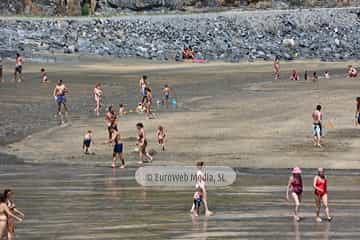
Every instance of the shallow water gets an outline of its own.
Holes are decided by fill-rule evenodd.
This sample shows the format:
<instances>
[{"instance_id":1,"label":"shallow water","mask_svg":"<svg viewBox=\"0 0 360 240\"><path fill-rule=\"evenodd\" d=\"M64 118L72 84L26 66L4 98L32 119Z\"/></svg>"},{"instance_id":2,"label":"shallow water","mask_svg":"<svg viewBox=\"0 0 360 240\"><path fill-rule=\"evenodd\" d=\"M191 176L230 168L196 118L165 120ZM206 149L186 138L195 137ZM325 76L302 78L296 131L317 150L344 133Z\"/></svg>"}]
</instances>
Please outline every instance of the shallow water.
<instances>
[{"instance_id":1,"label":"shallow water","mask_svg":"<svg viewBox=\"0 0 360 240\"><path fill-rule=\"evenodd\" d=\"M215 215L207 218L203 216L192 218L189 213L192 202L193 188L175 189L145 188L137 184L134 178L135 169L86 168L81 166L2 164L0 170L0 188L10 187L14 189L17 206L27 214L25 222L16 226L18 239L34 240L45 239L142 239L146 238L157 239L258 239L360 239L360 224L358 220L360 215L360 177L358 172L355 176L349 176L348 171L333 171L329 173L330 206L334 217L333 222L315 223L314 218L313 196L311 186L313 169L305 171L304 180L306 187L301 211L304 218L300 223L293 222L289 205L284 201L287 178L287 170L263 170L237 169L238 176L236 183L228 187L209 190L209 204Z\"/></svg>"}]
</instances>

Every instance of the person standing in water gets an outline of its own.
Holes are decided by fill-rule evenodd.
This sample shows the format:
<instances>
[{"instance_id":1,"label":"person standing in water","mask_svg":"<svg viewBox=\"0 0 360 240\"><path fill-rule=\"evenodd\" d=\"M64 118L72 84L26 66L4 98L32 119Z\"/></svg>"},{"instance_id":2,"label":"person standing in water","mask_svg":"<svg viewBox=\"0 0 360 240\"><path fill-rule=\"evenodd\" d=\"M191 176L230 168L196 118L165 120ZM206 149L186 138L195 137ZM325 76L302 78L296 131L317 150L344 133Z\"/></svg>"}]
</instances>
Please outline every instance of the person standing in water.
<instances>
[{"instance_id":1,"label":"person standing in water","mask_svg":"<svg viewBox=\"0 0 360 240\"><path fill-rule=\"evenodd\" d=\"M147 87L146 89L147 95L145 98L146 99L144 103L145 108L145 112L147 116L148 119L150 119L154 118L154 116L152 112L151 111L152 104L153 100L153 97L151 89Z\"/></svg>"},{"instance_id":2,"label":"person standing in water","mask_svg":"<svg viewBox=\"0 0 360 240\"><path fill-rule=\"evenodd\" d=\"M90 130L88 130L84 137L83 141L83 145L82 147L85 154L89 154L89 151L91 144L94 144L94 142L92 138L92 131Z\"/></svg>"},{"instance_id":3,"label":"person standing in water","mask_svg":"<svg viewBox=\"0 0 360 240\"><path fill-rule=\"evenodd\" d=\"M312 113L313 125L313 136L314 146L319 147L321 147L322 128L322 118L321 105L317 105L316 108L316 110Z\"/></svg>"},{"instance_id":4,"label":"person standing in water","mask_svg":"<svg viewBox=\"0 0 360 240\"><path fill-rule=\"evenodd\" d=\"M164 103L166 107L167 109L168 107L171 95L173 92L171 88L170 89L169 85L165 84L163 89L162 91L162 95Z\"/></svg>"},{"instance_id":5,"label":"person standing in water","mask_svg":"<svg viewBox=\"0 0 360 240\"><path fill-rule=\"evenodd\" d=\"M3 196L4 196L6 204L8 208L11 212L14 215L22 219L24 219L25 216L24 213L17 209L15 203L11 200L12 192L10 189L5 189ZM14 218L10 217L8 217L7 224L8 236L8 240L14 240L15 230L15 225Z\"/></svg>"},{"instance_id":6,"label":"person standing in water","mask_svg":"<svg viewBox=\"0 0 360 240\"><path fill-rule=\"evenodd\" d=\"M143 75L139 81L140 94L142 99L141 101L143 104L144 100L144 99L147 95L147 93L146 88L148 87L147 76L145 75Z\"/></svg>"},{"instance_id":7,"label":"person standing in water","mask_svg":"<svg viewBox=\"0 0 360 240\"><path fill-rule=\"evenodd\" d=\"M143 164L144 162L144 156L150 160L150 163L153 159L153 157L146 151L147 145L148 144L147 141L143 124L141 123L137 123L136 126L138 133L137 141L139 156L139 164Z\"/></svg>"},{"instance_id":8,"label":"person standing in water","mask_svg":"<svg viewBox=\"0 0 360 240\"><path fill-rule=\"evenodd\" d=\"M96 116L99 116L100 114L100 109L102 105L102 99L103 91L101 87L101 84L99 83L97 83L93 91L94 97L95 102L96 106L94 110L96 114Z\"/></svg>"},{"instance_id":9,"label":"person standing in water","mask_svg":"<svg viewBox=\"0 0 360 240\"><path fill-rule=\"evenodd\" d=\"M204 171L204 162L202 161L198 162L197 161L196 168L197 166L196 179L196 183L195 187L197 188L201 188L203 193L202 202L204 203L205 213L206 216L210 216L214 214L209 210L208 206L207 197L207 192L205 184L206 179ZM195 209L195 204L193 204L191 209L190 212L193 213Z\"/></svg>"},{"instance_id":10,"label":"person standing in water","mask_svg":"<svg viewBox=\"0 0 360 240\"><path fill-rule=\"evenodd\" d=\"M63 82L63 80L59 80L53 91L53 95L57 104L57 114L62 117L61 110L61 108L62 104L65 111L65 115L67 115L68 110L66 104L66 93L68 93L68 89ZM61 120L62 124L64 124L64 120L62 118Z\"/></svg>"},{"instance_id":11,"label":"person standing in water","mask_svg":"<svg viewBox=\"0 0 360 240\"><path fill-rule=\"evenodd\" d=\"M360 97L357 97L356 100L356 104L355 119L355 126L357 127L360 123Z\"/></svg>"},{"instance_id":12,"label":"person standing in water","mask_svg":"<svg viewBox=\"0 0 360 240\"><path fill-rule=\"evenodd\" d=\"M331 221L332 219L329 212L328 201L327 183L327 179L325 175L325 172L323 168L319 168L317 176L314 177L313 185L315 192L314 191L315 196L316 210L316 221L321 223L322 219L320 218L320 214L321 202L322 202L325 209L326 216L328 221Z\"/></svg>"},{"instance_id":13,"label":"person standing in water","mask_svg":"<svg viewBox=\"0 0 360 240\"><path fill-rule=\"evenodd\" d=\"M162 149L162 151L165 151L165 138L166 136L164 128L161 126L159 126L156 134L158 140L158 144L161 145Z\"/></svg>"},{"instance_id":14,"label":"person standing in water","mask_svg":"<svg viewBox=\"0 0 360 240\"><path fill-rule=\"evenodd\" d=\"M17 64L15 64L14 75L14 81L22 82L22 73L24 60L18 52L16 55L15 63Z\"/></svg>"},{"instance_id":15,"label":"person standing in water","mask_svg":"<svg viewBox=\"0 0 360 240\"><path fill-rule=\"evenodd\" d=\"M278 56L277 55L274 59L273 64L273 71L275 78L275 80L279 80L280 76L280 60Z\"/></svg>"},{"instance_id":16,"label":"person standing in water","mask_svg":"<svg viewBox=\"0 0 360 240\"><path fill-rule=\"evenodd\" d=\"M300 221L299 212L300 205L302 198L303 186L301 174L302 172L300 168L298 167L294 167L292 171L292 176L290 176L287 187L286 194L286 200L289 201L289 191L295 204L294 213L294 218L296 221Z\"/></svg>"},{"instance_id":17,"label":"person standing in water","mask_svg":"<svg viewBox=\"0 0 360 240\"><path fill-rule=\"evenodd\" d=\"M41 68L40 73L41 79L41 83L46 83L50 82L48 80L48 75L45 69L46 68Z\"/></svg>"},{"instance_id":18,"label":"person standing in water","mask_svg":"<svg viewBox=\"0 0 360 240\"><path fill-rule=\"evenodd\" d=\"M118 131L113 128L111 130L112 134L112 138L110 139L109 143L114 143L113 153L112 168L115 168L116 166L116 161L118 157L121 161L121 165L120 168L125 168L125 161L123 155L123 144L121 141L121 139L119 131Z\"/></svg>"},{"instance_id":19,"label":"person standing in water","mask_svg":"<svg viewBox=\"0 0 360 240\"><path fill-rule=\"evenodd\" d=\"M113 106L109 106L108 111L105 116L105 121L108 131L109 140L113 139L112 138L112 131L110 130L115 129L116 131L118 130L116 122L117 118L116 114L113 108Z\"/></svg>"},{"instance_id":20,"label":"person standing in water","mask_svg":"<svg viewBox=\"0 0 360 240\"><path fill-rule=\"evenodd\" d=\"M6 236L4 235L8 235L8 222L9 220L12 221L11 217L21 222L23 221L22 218L21 218L14 214L12 212L7 205L7 202L4 196L0 196L0 239L2 239Z\"/></svg>"}]
</instances>

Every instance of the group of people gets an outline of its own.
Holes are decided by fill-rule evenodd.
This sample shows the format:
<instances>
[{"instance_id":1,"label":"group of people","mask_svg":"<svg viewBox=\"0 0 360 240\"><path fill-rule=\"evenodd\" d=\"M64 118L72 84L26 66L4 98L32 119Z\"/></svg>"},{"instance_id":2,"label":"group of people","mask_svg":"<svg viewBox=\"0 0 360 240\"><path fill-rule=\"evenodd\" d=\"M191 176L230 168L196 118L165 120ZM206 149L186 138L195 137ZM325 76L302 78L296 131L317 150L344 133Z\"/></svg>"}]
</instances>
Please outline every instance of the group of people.
<instances>
[{"instance_id":1,"label":"group of people","mask_svg":"<svg viewBox=\"0 0 360 240\"><path fill-rule=\"evenodd\" d=\"M182 51L182 59L185 60L193 60L195 58L195 54L191 46L187 47L185 46Z\"/></svg>"},{"instance_id":2,"label":"group of people","mask_svg":"<svg viewBox=\"0 0 360 240\"><path fill-rule=\"evenodd\" d=\"M300 74L295 70L293 70L290 76L290 80L296 81L300 80ZM312 81L316 81L320 78L319 77L316 71L314 71L311 78ZM327 70L326 72L325 70L323 78L324 77L326 79L330 79L330 74ZM305 81L309 79L308 72L309 71L305 70L304 75L304 79Z\"/></svg>"},{"instance_id":3,"label":"group of people","mask_svg":"<svg viewBox=\"0 0 360 240\"><path fill-rule=\"evenodd\" d=\"M13 192L9 189L5 189L3 193L0 197L0 239L2 239L6 236L8 240L14 240L15 238L15 220L21 222L23 221L25 216L23 212L17 208L13 200L12 199Z\"/></svg>"},{"instance_id":4,"label":"group of people","mask_svg":"<svg viewBox=\"0 0 360 240\"><path fill-rule=\"evenodd\" d=\"M332 219L329 209L328 200L327 179L325 175L325 171L323 168L319 168L317 174L313 180L313 185L315 201L316 209L316 222L322 222L320 215L321 203L325 207L326 220L331 221ZM289 202L289 192L292 198L295 205L294 210L294 218L297 222L301 220L299 213L300 205L302 200L303 192L303 183L301 175L302 171L299 167L293 167L292 174L289 179L286 191L286 198Z\"/></svg>"}]
</instances>

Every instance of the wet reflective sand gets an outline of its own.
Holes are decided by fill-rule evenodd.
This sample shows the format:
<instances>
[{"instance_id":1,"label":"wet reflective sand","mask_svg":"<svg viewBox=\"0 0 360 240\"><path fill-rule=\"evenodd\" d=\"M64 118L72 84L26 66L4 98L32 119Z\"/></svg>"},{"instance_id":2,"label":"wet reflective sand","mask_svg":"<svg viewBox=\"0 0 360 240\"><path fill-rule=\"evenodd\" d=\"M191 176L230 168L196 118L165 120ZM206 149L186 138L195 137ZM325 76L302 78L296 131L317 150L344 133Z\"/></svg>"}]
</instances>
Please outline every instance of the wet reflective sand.
<instances>
[{"instance_id":1,"label":"wet reflective sand","mask_svg":"<svg viewBox=\"0 0 360 240\"><path fill-rule=\"evenodd\" d=\"M25 211L27 218L23 224L19 224L17 229L18 239L36 240L43 239L119 239L231 239L359 239L360 235L360 199L360 173L335 171L329 172L330 207L334 217L333 222L315 223L313 197L311 183L313 170L305 170L305 195L301 211L304 218L299 224L292 220L290 206L284 201L286 183L288 176L286 170L257 170L237 169L238 176L236 183L231 186L219 189L210 189L209 194L209 205L216 215L209 217L192 218L189 213L192 202L193 189L161 189L140 187L134 180L134 169L125 170L105 168L90 168L75 166L48 166L13 164L11 165L1 165L0 176L0 188L7 186L14 188L18 207Z\"/></svg>"}]
</instances>

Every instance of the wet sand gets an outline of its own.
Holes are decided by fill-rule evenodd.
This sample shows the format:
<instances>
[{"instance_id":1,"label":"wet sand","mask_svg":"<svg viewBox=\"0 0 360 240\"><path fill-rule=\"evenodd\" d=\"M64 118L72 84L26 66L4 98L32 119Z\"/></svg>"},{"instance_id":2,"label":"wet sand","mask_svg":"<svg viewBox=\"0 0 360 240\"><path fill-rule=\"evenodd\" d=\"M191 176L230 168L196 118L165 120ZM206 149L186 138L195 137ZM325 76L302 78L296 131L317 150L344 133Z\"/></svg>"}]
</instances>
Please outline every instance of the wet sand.
<instances>
[{"instance_id":1,"label":"wet sand","mask_svg":"<svg viewBox=\"0 0 360 240\"><path fill-rule=\"evenodd\" d=\"M25 211L27 217L24 223L18 225L18 239L175 239L358 239L360 235L359 228L359 187L360 179L358 151L360 132L353 127L354 103L360 83L358 79L344 79L343 70L349 63L295 62L282 64L282 81L272 81L271 64L267 62L232 64L228 63L190 64L149 62L137 60L120 61L87 58L75 61L41 64L28 61L25 67L24 83L16 84L9 82L11 64L6 62L6 82L0 85L1 128L0 189L14 188L17 206ZM235 167L237 171L237 181L228 187L209 190L209 204L215 215L209 218L192 219L189 213L194 188L173 189L143 188L134 181L134 173L137 168L137 153L133 151L136 139L135 123L140 121L144 122L151 149L155 153L153 165L193 165L196 161L204 160L206 165L223 165ZM106 105L124 103L131 109L136 106L138 99L138 77L143 74L148 74L156 99L164 83L168 83L176 90L178 108L156 109L156 119L147 120L143 114L132 113L120 118L118 123L125 145L125 155L129 168L123 170L110 168L112 147L104 143L107 137L103 117L95 118L91 93L96 82L101 82L104 87ZM335 169L329 172L330 207L336 219L331 223L315 223L311 183L315 168L320 166ZM304 220L299 223L292 222L290 205L284 200L289 168L297 164L305 169L305 192L302 213ZM69 98L70 111L69 124L59 127L55 115L55 105L51 95L55 82L59 78L63 79L70 89ZM322 150L314 148L311 141L311 113L317 103L324 105L325 126L330 120L336 128L327 129ZM332 79L320 79L318 83L301 81L297 82L290 81L286 78L294 67L302 73L306 69L321 72L329 69ZM84 155L81 150L82 137L87 129L93 129L96 155ZM161 153L155 139L156 126L164 125L167 130L167 151ZM48 70L51 83L47 85L40 85L39 70L44 64Z\"/></svg>"},{"instance_id":2,"label":"wet sand","mask_svg":"<svg viewBox=\"0 0 360 240\"><path fill-rule=\"evenodd\" d=\"M209 190L209 205L216 215L207 218L203 216L192 218L189 212L192 202L193 188L174 189L144 188L135 183L133 176L134 169L112 171L108 168L94 167L51 166L50 165L3 165L0 171L0 187L9 186L17 190L14 195L17 205L26 212L26 220L17 226L18 239L36 240L45 239L142 239L146 238L157 239L321 239L356 239L360 237L359 209L360 205L359 194L360 172L347 172L335 171L329 173L330 208L335 220L330 222L315 223L313 193L310 187L313 171L307 171L304 175L305 192L301 211L302 221L298 223L293 221L289 204L285 200L285 186L288 176L286 170L249 170L239 169L237 182L230 187Z\"/></svg>"},{"instance_id":3,"label":"wet sand","mask_svg":"<svg viewBox=\"0 0 360 240\"><path fill-rule=\"evenodd\" d=\"M354 119L355 99L360 82L356 79L345 79L343 72L348 63L296 62L282 64L282 81L272 82L271 63L265 62L236 64L222 63L198 64L164 63L153 63L137 61L111 61L106 59L101 62L87 59L76 62L46 65L52 84L40 85L37 77L40 64L30 63L25 66L25 84L4 83L0 89L2 108L11 114L2 114L2 121L10 133L10 138L1 138L5 143L27 132L52 126L55 127L35 134L2 148L5 153L15 154L21 158L37 162L61 162L83 164L108 165L111 153L111 146L102 143L106 141L106 134L103 116L98 118L94 116L91 92L96 82L103 83L105 94L105 105L125 103L132 110L138 102L138 77L143 74L149 75L151 85L156 99L159 95L163 84L167 83L175 89L178 103L177 109L157 109L155 120L146 120L144 115L133 113L119 119L119 127L125 143L126 158L131 166L135 164L136 156L133 152L136 134L135 124L140 121L144 122L150 144L150 148L157 152L161 149L156 143L155 136L156 128L160 124L167 128L168 138L167 143L168 151L156 155L156 164L184 164L191 165L198 160L203 160L209 165L225 165L239 167L272 168L287 168L297 165L308 168L324 167L338 169L359 168L359 142L360 131L354 128ZM55 80L60 78L64 79L69 88L70 123L64 127L56 127L55 105L51 94ZM333 123L334 128L325 130L323 149L314 148L311 139L311 113L316 105L321 103L324 107L324 126ZM294 67L302 74L305 68L309 71L316 69L320 76L327 69L332 75L332 79L321 79L316 83L309 81L289 81L287 76ZM84 156L80 148L82 136L89 129L93 130L97 144L95 148L96 156ZM14 129L22 133L12 136Z\"/></svg>"}]
</instances>

